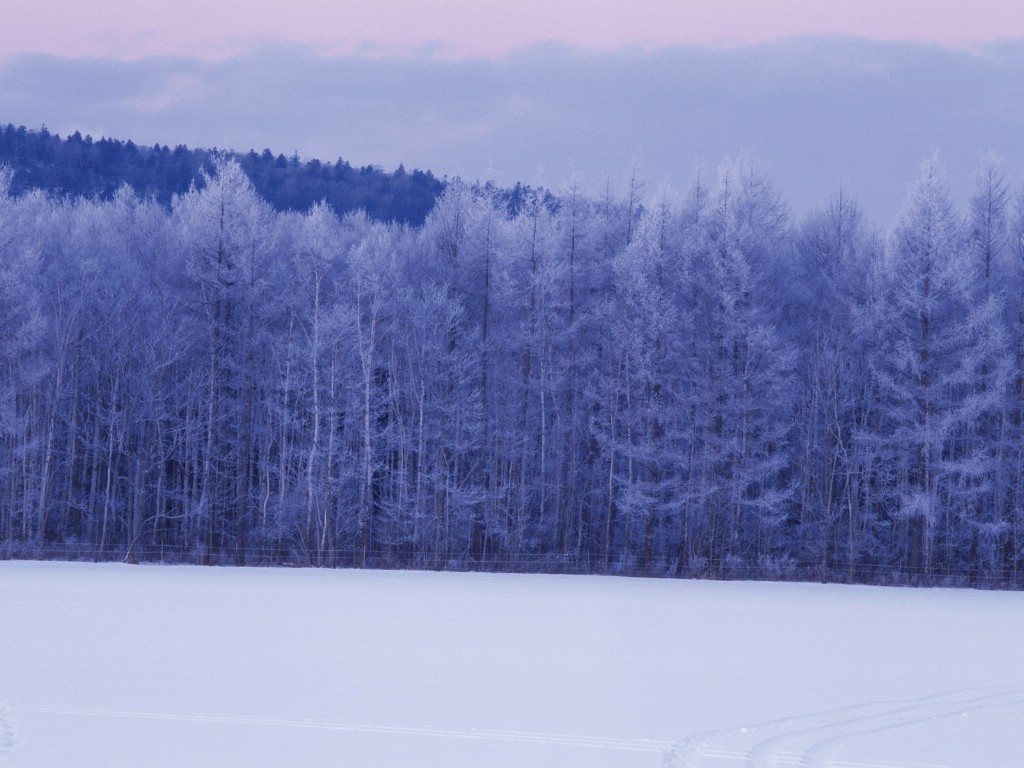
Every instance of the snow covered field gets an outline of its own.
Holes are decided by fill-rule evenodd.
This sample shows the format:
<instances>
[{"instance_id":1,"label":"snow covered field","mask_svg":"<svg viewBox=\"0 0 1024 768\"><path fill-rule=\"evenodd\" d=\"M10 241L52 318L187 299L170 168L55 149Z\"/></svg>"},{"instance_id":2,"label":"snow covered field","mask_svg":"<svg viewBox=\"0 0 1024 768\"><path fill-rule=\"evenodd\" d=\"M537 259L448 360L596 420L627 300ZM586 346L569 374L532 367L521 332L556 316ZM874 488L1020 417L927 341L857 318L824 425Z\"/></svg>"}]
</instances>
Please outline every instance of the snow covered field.
<instances>
[{"instance_id":1,"label":"snow covered field","mask_svg":"<svg viewBox=\"0 0 1024 768\"><path fill-rule=\"evenodd\" d=\"M0 766L52 767L249 768L264 766L383 768L650 768L786 766L860 768L1020 768L1024 761L1024 594L787 584L692 582L618 578L217 568L4 562L0 564Z\"/></svg>"}]
</instances>

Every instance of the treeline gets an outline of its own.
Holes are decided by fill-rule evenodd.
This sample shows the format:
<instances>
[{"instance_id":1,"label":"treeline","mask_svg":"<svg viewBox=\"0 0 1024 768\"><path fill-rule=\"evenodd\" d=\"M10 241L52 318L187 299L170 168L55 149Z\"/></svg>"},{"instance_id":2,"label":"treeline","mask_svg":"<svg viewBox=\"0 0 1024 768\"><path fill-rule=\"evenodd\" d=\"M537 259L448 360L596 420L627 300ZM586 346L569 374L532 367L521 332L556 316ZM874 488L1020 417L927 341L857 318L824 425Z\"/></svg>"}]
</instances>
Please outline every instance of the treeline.
<instances>
[{"instance_id":1,"label":"treeline","mask_svg":"<svg viewBox=\"0 0 1024 768\"><path fill-rule=\"evenodd\" d=\"M82 137L78 131L63 139L44 128L36 131L8 124L0 130L0 163L16 169L10 191L17 196L35 188L64 196L109 199L125 183L143 197L151 196L167 207L174 196L186 193L195 180L201 179L200 169L210 164L216 151L178 146L171 150L165 145L143 146L108 138ZM421 225L444 185L428 171L398 169L390 174L372 166L354 168L341 159L332 164L264 152L242 154L226 153L240 162L259 194L278 211L305 210L323 200L339 215L361 209L374 219Z\"/></svg>"},{"instance_id":2,"label":"treeline","mask_svg":"<svg viewBox=\"0 0 1024 768\"><path fill-rule=\"evenodd\" d=\"M274 212L235 159L217 158L196 187L173 198L169 210L123 186L108 199L9 194L10 172L0 185L0 545L1 556L71 556L216 563L543 570L713 577L808 578L859 582L1024 585L1024 279L1024 197L1011 195L997 160L982 162L968 211L955 211L938 160L927 161L891 233L877 232L843 193L797 224L768 176L749 162L726 163L713 187L700 180L678 198L666 191L646 196L635 178L623 196L526 193L515 210L491 191L451 182L420 228L379 222L359 213L339 217L322 203L302 212Z\"/></svg>"}]
</instances>

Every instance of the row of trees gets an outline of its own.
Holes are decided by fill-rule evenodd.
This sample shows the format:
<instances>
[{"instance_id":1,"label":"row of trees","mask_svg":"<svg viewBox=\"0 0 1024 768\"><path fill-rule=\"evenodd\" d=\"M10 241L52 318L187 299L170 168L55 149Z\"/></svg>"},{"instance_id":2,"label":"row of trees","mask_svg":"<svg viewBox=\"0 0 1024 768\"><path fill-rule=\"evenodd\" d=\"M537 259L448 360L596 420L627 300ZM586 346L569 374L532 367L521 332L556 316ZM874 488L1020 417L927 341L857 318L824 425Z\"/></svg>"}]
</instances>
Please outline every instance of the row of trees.
<instances>
[{"instance_id":1,"label":"row of trees","mask_svg":"<svg viewBox=\"0 0 1024 768\"><path fill-rule=\"evenodd\" d=\"M109 138L82 137L79 131L63 138L44 127L37 131L9 124L0 128L0 163L17 169L10 186L15 195L39 188L57 195L95 197L109 201L122 184L129 184L138 193L169 207L174 196L186 193L195 181L201 182L200 168L209 165L215 152L178 145L173 150L164 145L142 146ZM338 215L361 209L373 218L421 226L444 185L429 172L415 170L410 173L401 166L391 174L371 165L356 169L343 160L330 163L272 154L267 148L261 154L253 151L235 156L261 196L277 210L306 210L317 201L325 201Z\"/></svg>"},{"instance_id":2,"label":"row of trees","mask_svg":"<svg viewBox=\"0 0 1024 768\"><path fill-rule=\"evenodd\" d=\"M378 223L357 212L339 219L325 203L301 213L274 213L235 161L223 158L168 210L123 186L109 201L9 195L10 172L0 182L0 555L62 554L210 562L497 568L710 576L806 577L851 580L1024 584L1024 201L1012 197L996 159L982 161L968 212L955 211L937 159L927 160L891 233L875 231L845 193L796 226L768 176L749 161L724 164L714 185L699 177L685 195L646 194L634 177L624 195L586 195L574 186L555 197L526 194L513 215L495 193L451 182L422 227Z\"/></svg>"}]
</instances>

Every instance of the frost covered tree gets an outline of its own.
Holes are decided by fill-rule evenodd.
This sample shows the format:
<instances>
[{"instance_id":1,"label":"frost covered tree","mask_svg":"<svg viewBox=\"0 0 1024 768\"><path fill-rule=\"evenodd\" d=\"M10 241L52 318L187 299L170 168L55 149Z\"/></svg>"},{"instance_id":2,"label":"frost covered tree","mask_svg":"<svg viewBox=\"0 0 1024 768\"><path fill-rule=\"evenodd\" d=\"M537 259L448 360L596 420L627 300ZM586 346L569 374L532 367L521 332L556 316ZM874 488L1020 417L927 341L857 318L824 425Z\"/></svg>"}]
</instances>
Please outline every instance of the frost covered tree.
<instances>
[{"instance_id":1,"label":"frost covered tree","mask_svg":"<svg viewBox=\"0 0 1024 768\"><path fill-rule=\"evenodd\" d=\"M41 251L25 221L34 207L47 205L38 194L20 202L9 194L13 174L9 169L0 167L0 538L9 544L17 539L28 539L34 530L29 501L35 494L38 443L40 404L36 395L52 369L45 347L47 327L39 281Z\"/></svg>"},{"instance_id":2,"label":"frost covered tree","mask_svg":"<svg viewBox=\"0 0 1024 768\"><path fill-rule=\"evenodd\" d=\"M1014 472L1012 453L1013 438L1009 415L1012 410L1009 394L1011 355L1008 347L1000 368L989 370L990 360L982 361L977 387L983 393L1002 398L998 405L979 415L974 424L972 451L984 454L987 461L995 466L986 491L978 494L970 524L971 545L968 554L972 583L979 569L994 573L1004 571L1006 558L1010 557L1008 532L1010 517L1009 479ZM989 154L982 156L975 177L975 189L970 199L967 223L969 253L975 264L976 273L971 302L988 314L987 322L1004 328L1009 305L1005 287L1013 284L1013 273L1008 259L1009 231L1009 190L999 157ZM1010 336L1006 333L1000 343L1009 345Z\"/></svg>"},{"instance_id":3,"label":"frost covered tree","mask_svg":"<svg viewBox=\"0 0 1024 768\"><path fill-rule=\"evenodd\" d=\"M889 468L888 490L900 561L913 577L932 578L935 569L955 565L963 531L978 523L985 499L990 495L996 467L984 445L973 439L976 423L999 410L1008 368L996 301L973 302L978 266L970 257L965 235L953 210L940 162L934 157L923 164L920 178L911 190L885 256L877 266L874 278L880 282L872 307L873 321L878 324L880 345L871 357L871 369L879 394L879 426L875 435Z\"/></svg>"},{"instance_id":4,"label":"frost covered tree","mask_svg":"<svg viewBox=\"0 0 1024 768\"><path fill-rule=\"evenodd\" d=\"M968 210L955 211L938 163L929 160L888 237L874 231L845 190L795 228L768 174L748 160L724 164L716 187L699 176L685 197L647 192L634 175L625 194L588 195L575 183L559 195L520 186L513 192L453 181L421 228L382 224L358 212L339 219L322 203L305 212L274 213L235 164L220 158L168 209L123 187L106 201L0 194L0 553L42 553L51 548L80 555L226 562L589 570L655 574L779 575L1020 583L1024 510L1024 300L1024 197L1011 201L998 162L983 159Z\"/></svg>"},{"instance_id":5,"label":"frost covered tree","mask_svg":"<svg viewBox=\"0 0 1024 768\"><path fill-rule=\"evenodd\" d=\"M265 348L260 338L268 326L256 319L268 309L270 258L274 251L275 225L269 205L258 196L236 160L216 159L212 172L202 171L202 184L174 201L174 215L195 293L189 299L203 323L196 341L205 347L203 370L195 372L203 390L196 392L202 423L201 471L195 513L202 520L203 536L201 543L207 553L229 548L241 563L244 555L249 512L255 508L255 488L252 461L256 427L257 359Z\"/></svg>"},{"instance_id":6,"label":"frost covered tree","mask_svg":"<svg viewBox=\"0 0 1024 768\"><path fill-rule=\"evenodd\" d=\"M678 511L679 456L682 409L680 344L689 333L686 308L682 304L682 287L685 277L680 213L667 189L662 191L654 206L642 214L629 244L614 260L615 308L616 321L611 324L610 351L616 361L616 377L610 382L611 406L618 414L614 430L608 437L619 460L611 466L617 508L622 516L622 547L624 555L635 558L641 568L648 568L656 555L664 556L669 550L664 537L678 533L671 523Z\"/></svg>"},{"instance_id":7,"label":"frost covered tree","mask_svg":"<svg viewBox=\"0 0 1024 768\"><path fill-rule=\"evenodd\" d=\"M1009 213L1008 246L1013 264L1011 285L1015 288L1011 292L1009 303L1011 307L1010 318L1014 362L1009 414L1010 447L1007 454L1009 469L1007 483L1009 487L1008 516L1006 543L1006 562L1007 574L1014 583L1018 583L1018 576L1024 569L1024 553L1020 545L1024 540L1024 187L1012 199L1012 209Z\"/></svg>"},{"instance_id":8,"label":"frost covered tree","mask_svg":"<svg viewBox=\"0 0 1024 768\"><path fill-rule=\"evenodd\" d=\"M980 294L985 300L995 292L996 286L1007 273L1005 261L1009 237L1008 222L1009 190L1002 168L1002 161L992 154L982 155L975 177L975 188L970 200L968 220L968 240L970 251L977 264Z\"/></svg>"},{"instance_id":9,"label":"frost covered tree","mask_svg":"<svg viewBox=\"0 0 1024 768\"><path fill-rule=\"evenodd\" d=\"M718 189L705 220L705 231L692 263L691 289L696 297L693 394L694 438L691 492L698 496L700 556L721 567L726 564L747 565L771 554L774 538L787 516L793 488L789 474L794 355L775 327L767 302L760 301L769 291L765 273L787 244L787 213L769 178L753 164L743 161L722 166Z\"/></svg>"},{"instance_id":10,"label":"frost covered tree","mask_svg":"<svg viewBox=\"0 0 1024 768\"><path fill-rule=\"evenodd\" d=\"M862 463L854 438L855 430L864 425L870 393L862 349L855 330L858 315L864 305L869 260L877 248L877 239L867 228L859 205L841 189L824 209L810 214L797 239L798 269L794 282L796 315L788 320L800 348L798 372L800 395L796 424L800 482L801 549L811 562L819 562L822 578L826 578L838 562L845 560L847 580L853 580L865 524L861 503Z\"/></svg>"}]
</instances>

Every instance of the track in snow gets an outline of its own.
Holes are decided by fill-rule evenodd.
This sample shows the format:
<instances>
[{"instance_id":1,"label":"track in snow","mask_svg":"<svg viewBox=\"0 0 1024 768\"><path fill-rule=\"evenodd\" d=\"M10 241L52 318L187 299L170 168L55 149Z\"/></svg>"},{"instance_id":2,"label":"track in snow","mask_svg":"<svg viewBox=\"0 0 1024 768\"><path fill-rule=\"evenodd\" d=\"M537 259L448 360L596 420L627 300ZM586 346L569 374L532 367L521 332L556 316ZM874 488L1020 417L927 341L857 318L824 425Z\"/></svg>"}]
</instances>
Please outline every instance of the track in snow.
<instances>
[{"instance_id":1,"label":"track in snow","mask_svg":"<svg viewBox=\"0 0 1024 768\"><path fill-rule=\"evenodd\" d=\"M1024 686L998 689L966 689L906 700L875 702L804 714L723 730L708 731L691 736L675 744L665 753L663 768L714 768L741 765L745 768L893 768L893 764L878 764L842 760L839 755L844 746L857 738L950 718L972 716L1013 706L1024 711ZM938 764L901 764L901 768L949 768Z\"/></svg>"},{"instance_id":2,"label":"track in snow","mask_svg":"<svg viewBox=\"0 0 1024 768\"><path fill-rule=\"evenodd\" d=\"M0 761L12 750L15 744L14 731L9 718L8 707L0 702Z\"/></svg>"},{"instance_id":3,"label":"track in snow","mask_svg":"<svg viewBox=\"0 0 1024 768\"><path fill-rule=\"evenodd\" d=\"M458 730L440 728L363 724L203 713L176 713L97 709L51 705L27 705L10 705L13 710L56 715L127 719L161 720L183 722L213 723L232 725L304 729L374 734L449 738L522 743L663 754L673 746L669 741L611 738L577 735L482 729Z\"/></svg>"}]
</instances>

